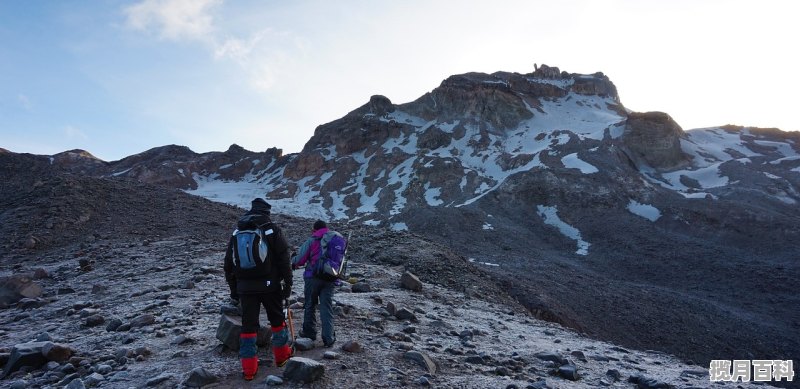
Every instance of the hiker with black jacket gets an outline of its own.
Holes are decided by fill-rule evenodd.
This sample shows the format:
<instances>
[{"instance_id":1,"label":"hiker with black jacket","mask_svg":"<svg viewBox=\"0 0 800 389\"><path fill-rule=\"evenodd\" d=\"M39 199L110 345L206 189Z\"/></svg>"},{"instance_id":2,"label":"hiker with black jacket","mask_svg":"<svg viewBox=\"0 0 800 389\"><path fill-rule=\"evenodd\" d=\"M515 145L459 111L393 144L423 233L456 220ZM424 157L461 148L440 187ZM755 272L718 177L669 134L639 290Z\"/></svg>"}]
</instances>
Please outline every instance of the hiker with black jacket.
<instances>
[{"instance_id":1,"label":"hiker with black jacket","mask_svg":"<svg viewBox=\"0 0 800 389\"><path fill-rule=\"evenodd\" d=\"M231 292L231 299L240 300L242 311L242 324L239 354L245 380L252 380L257 373L258 363L256 340L259 326L259 313L262 305L265 308L272 332L272 349L276 366L283 366L293 354L293 346L289 345L289 336L282 308L282 302L290 297L292 284L292 272L290 264L289 246L279 227L270 220L271 205L261 198L257 198L252 201L251 209L238 220L237 227L229 241L224 260L225 277Z\"/></svg>"}]
</instances>

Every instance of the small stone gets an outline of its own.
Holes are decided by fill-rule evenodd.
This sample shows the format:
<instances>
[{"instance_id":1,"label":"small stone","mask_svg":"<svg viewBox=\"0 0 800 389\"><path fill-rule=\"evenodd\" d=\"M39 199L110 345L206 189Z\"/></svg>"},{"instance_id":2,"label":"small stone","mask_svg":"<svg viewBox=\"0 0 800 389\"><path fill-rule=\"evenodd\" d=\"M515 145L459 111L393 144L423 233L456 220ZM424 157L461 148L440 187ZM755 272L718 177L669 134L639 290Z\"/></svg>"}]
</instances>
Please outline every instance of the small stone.
<instances>
[{"instance_id":1,"label":"small stone","mask_svg":"<svg viewBox=\"0 0 800 389\"><path fill-rule=\"evenodd\" d=\"M395 304L391 302L388 302L385 308L388 313L393 316L395 315L397 310Z\"/></svg>"},{"instance_id":2,"label":"small stone","mask_svg":"<svg viewBox=\"0 0 800 389\"><path fill-rule=\"evenodd\" d=\"M407 271L401 276L401 287L410 290L418 292L422 290L423 285L417 276Z\"/></svg>"},{"instance_id":3,"label":"small stone","mask_svg":"<svg viewBox=\"0 0 800 389\"><path fill-rule=\"evenodd\" d=\"M28 388L28 384L27 381L23 380L18 380L11 383L12 384L8 387L11 389L24 389Z\"/></svg>"},{"instance_id":4,"label":"small stone","mask_svg":"<svg viewBox=\"0 0 800 389\"><path fill-rule=\"evenodd\" d=\"M323 376L325 372L325 365L311 359L299 357L294 357L289 359L284 368L283 377L288 380L309 383L317 380Z\"/></svg>"},{"instance_id":5,"label":"small stone","mask_svg":"<svg viewBox=\"0 0 800 389\"><path fill-rule=\"evenodd\" d=\"M209 385L218 381L218 377L201 367L197 367L189 372L188 377L181 383L185 386L190 387L195 387L199 388L204 386Z\"/></svg>"},{"instance_id":6,"label":"small stone","mask_svg":"<svg viewBox=\"0 0 800 389\"><path fill-rule=\"evenodd\" d=\"M64 345L48 342L43 345L42 350L42 354L50 361L54 361L60 363L68 361L72 356L75 352L69 347Z\"/></svg>"},{"instance_id":7,"label":"small stone","mask_svg":"<svg viewBox=\"0 0 800 389\"><path fill-rule=\"evenodd\" d=\"M283 380L279 377L274 375L269 375L265 381L266 385L271 386L278 386L283 384Z\"/></svg>"},{"instance_id":8,"label":"small stone","mask_svg":"<svg viewBox=\"0 0 800 389\"><path fill-rule=\"evenodd\" d=\"M106 375L112 372L113 370L112 366L105 364L101 364L97 366L97 372L101 374Z\"/></svg>"},{"instance_id":9,"label":"small stone","mask_svg":"<svg viewBox=\"0 0 800 389\"><path fill-rule=\"evenodd\" d=\"M98 326L104 323L105 319L100 315L95 314L86 318L85 325L87 327L93 327Z\"/></svg>"},{"instance_id":10,"label":"small stone","mask_svg":"<svg viewBox=\"0 0 800 389\"><path fill-rule=\"evenodd\" d=\"M372 291L371 287L367 283L362 281L352 285L351 289L353 293L368 293Z\"/></svg>"},{"instance_id":11,"label":"small stone","mask_svg":"<svg viewBox=\"0 0 800 389\"><path fill-rule=\"evenodd\" d=\"M123 324L122 321L118 318L112 318L108 323L106 327L106 331L111 332L116 330Z\"/></svg>"},{"instance_id":12,"label":"small stone","mask_svg":"<svg viewBox=\"0 0 800 389\"><path fill-rule=\"evenodd\" d=\"M436 366L429 356L423 353L416 351L409 351L404 354L404 358L415 362L422 367L427 370L428 374L436 374Z\"/></svg>"},{"instance_id":13,"label":"small stone","mask_svg":"<svg viewBox=\"0 0 800 389\"><path fill-rule=\"evenodd\" d=\"M84 382L86 386L91 387L96 385L101 382L105 380L104 376L96 372L95 372L84 378Z\"/></svg>"},{"instance_id":14,"label":"small stone","mask_svg":"<svg viewBox=\"0 0 800 389\"><path fill-rule=\"evenodd\" d=\"M168 373L163 373L159 375L146 381L146 386L156 386L164 382L173 378L173 375Z\"/></svg>"},{"instance_id":15,"label":"small stone","mask_svg":"<svg viewBox=\"0 0 800 389\"><path fill-rule=\"evenodd\" d=\"M579 376L576 365L567 365L563 365L558 368L558 374L562 377L569 380L573 381L577 381L579 378Z\"/></svg>"},{"instance_id":16,"label":"small stone","mask_svg":"<svg viewBox=\"0 0 800 389\"><path fill-rule=\"evenodd\" d=\"M362 347L357 341L351 340L342 345L341 349L347 352L354 353L362 351Z\"/></svg>"},{"instance_id":17,"label":"small stone","mask_svg":"<svg viewBox=\"0 0 800 389\"><path fill-rule=\"evenodd\" d=\"M180 288L183 289L194 289L195 287L195 283L191 280L185 280L185 281L181 283Z\"/></svg>"},{"instance_id":18,"label":"small stone","mask_svg":"<svg viewBox=\"0 0 800 389\"><path fill-rule=\"evenodd\" d=\"M331 351L327 351L323 354L323 358L325 359L332 360L338 359L339 355L338 353Z\"/></svg>"},{"instance_id":19,"label":"small stone","mask_svg":"<svg viewBox=\"0 0 800 389\"><path fill-rule=\"evenodd\" d=\"M401 320L409 320L413 322L417 322L418 320L415 314L407 308L403 307L403 308L398 309L395 314L395 317Z\"/></svg>"},{"instance_id":20,"label":"small stone","mask_svg":"<svg viewBox=\"0 0 800 389\"><path fill-rule=\"evenodd\" d=\"M66 385L64 389L85 389L86 387L82 379L78 378L74 378L68 385Z\"/></svg>"},{"instance_id":21,"label":"small stone","mask_svg":"<svg viewBox=\"0 0 800 389\"><path fill-rule=\"evenodd\" d=\"M307 338L297 338L294 343L297 350L302 351L308 351L313 349L314 347L314 343L311 339Z\"/></svg>"},{"instance_id":22,"label":"small stone","mask_svg":"<svg viewBox=\"0 0 800 389\"><path fill-rule=\"evenodd\" d=\"M418 385L423 386L430 386L430 382L428 378L424 376L421 376L417 381Z\"/></svg>"},{"instance_id":23,"label":"small stone","mask_svg":"<svg viewBox=\"0 0 800 389\"><path fill-rule=\"evenodd\" d=\"M130 323L130 328L137 328L147 326L155 323L155 317L151 314L143 314L133 319Z\"/></svg>"}]
</instances>

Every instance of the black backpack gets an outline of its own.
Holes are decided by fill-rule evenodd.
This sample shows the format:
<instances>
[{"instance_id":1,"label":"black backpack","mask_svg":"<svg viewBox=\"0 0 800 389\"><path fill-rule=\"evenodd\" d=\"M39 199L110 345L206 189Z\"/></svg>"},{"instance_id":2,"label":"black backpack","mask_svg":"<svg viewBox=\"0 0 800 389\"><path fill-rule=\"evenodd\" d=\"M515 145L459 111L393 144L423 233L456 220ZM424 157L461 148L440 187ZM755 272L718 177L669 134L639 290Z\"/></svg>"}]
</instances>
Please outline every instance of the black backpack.
<instances>
[{"instance_id":1,"label":"black backpack","mask_svg":"<svg viewBox=\"0 0 800 389\"><path fill-rule=\"evenodd\" d=\"M234 240L233 249L233 261L236 271L239 276L245 276L249 275L254 276L264 275L268 273L270 269L269 247L267 237L275 232L270 223L260 225L256 224L254 219L259 216L253 215L245 215L239 221L236 229L233 233Z\"/></svg>"}]
</instances>

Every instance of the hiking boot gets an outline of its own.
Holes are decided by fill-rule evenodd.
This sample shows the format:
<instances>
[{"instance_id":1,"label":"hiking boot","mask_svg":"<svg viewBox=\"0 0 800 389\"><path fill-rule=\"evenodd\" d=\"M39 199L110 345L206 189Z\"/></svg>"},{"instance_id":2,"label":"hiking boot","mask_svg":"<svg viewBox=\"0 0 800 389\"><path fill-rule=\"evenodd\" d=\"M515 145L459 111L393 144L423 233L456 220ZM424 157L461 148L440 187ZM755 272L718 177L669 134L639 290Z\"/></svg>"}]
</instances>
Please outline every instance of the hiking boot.
<instances>
[{"instance_id":1,"label":"hiking boot","mask_svg":"<svg viewBox=\"0 0 800 389\"><path fill-rule=\"evenodd\" d=\"M327 348L331 348L334 345L335 341L330 341L332 342L325 342L323 343L323 347Z\"/></svg>"},{"instance_id":2,"label":"hiking boot","mask_svg":"<svg viewBox=\"0 0 800 389\"><path fill-rule=\"evenodd\" d=\"M300 331L297 336L297 337L301 338L305 338L310 339L313 341L316 340L316 336L310 336L306 334L301 331Z\"/></svg>"}]
</instances>

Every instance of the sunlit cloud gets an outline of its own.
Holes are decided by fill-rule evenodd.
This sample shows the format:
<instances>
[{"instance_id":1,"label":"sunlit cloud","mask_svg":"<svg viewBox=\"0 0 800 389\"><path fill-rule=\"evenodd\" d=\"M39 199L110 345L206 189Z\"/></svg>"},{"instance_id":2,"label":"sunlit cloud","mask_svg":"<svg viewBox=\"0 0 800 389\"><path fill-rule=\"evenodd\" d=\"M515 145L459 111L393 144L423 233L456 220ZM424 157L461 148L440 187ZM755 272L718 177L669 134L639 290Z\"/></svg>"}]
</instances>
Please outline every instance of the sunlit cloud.
<instances>
[{"instance_id":1,"label":"sunlit cloud","mask_svg":"<svg viewBox=\"0 0 800 389\"><path fill-rule=\"evenodd\" d=\"M126 23L128 27L138 30L156 32L161 38L175 41L184 40L207 40L214 31L213 19L211 12L214 7L222 3L222 0L145 0L137 4L123 9L127 17Z\"/></svg>"}]
</instances>

